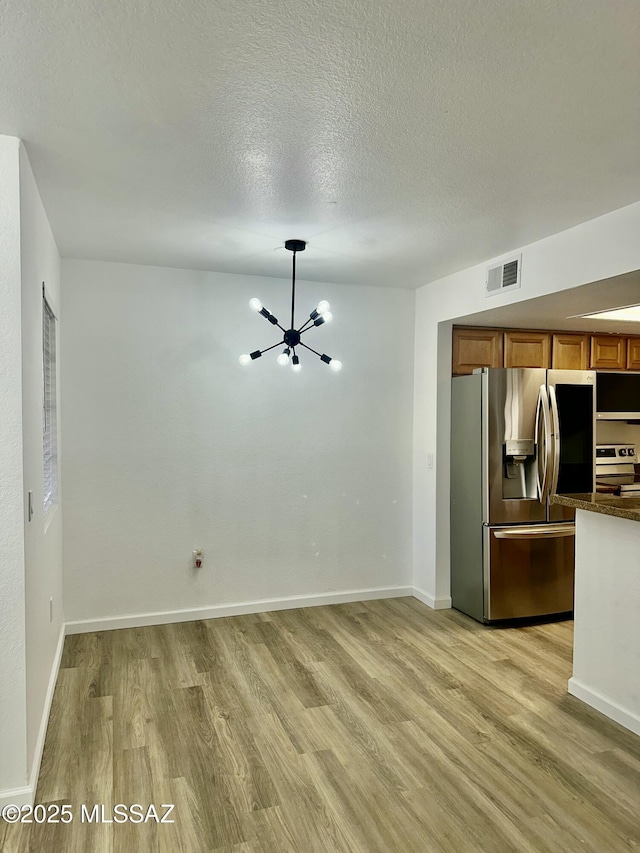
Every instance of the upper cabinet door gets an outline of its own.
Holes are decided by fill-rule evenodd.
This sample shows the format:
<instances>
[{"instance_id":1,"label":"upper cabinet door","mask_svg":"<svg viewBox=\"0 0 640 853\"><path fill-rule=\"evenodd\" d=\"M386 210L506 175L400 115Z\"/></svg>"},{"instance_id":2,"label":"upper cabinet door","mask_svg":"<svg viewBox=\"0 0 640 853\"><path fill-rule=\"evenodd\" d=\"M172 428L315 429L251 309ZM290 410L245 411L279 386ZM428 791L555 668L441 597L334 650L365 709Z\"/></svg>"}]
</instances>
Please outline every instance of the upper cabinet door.
<instances>
[{"instance_id":1,"label":"upper cabinet door","mask_svg":"<svg viewBox=\"0 0 640 853\"><path fill-rule=\"evenodd\" d=\"M627 369L632 370L640 370L640 337L628 337L627 354Z\"/></svg>"},{"instance_id":2,"label":"upper cabinet door","mask_svg":"<svg viewBox=\"0 0 640 853\"><path fill-rule=\"evenodd\" d=\"M453 360L452 369L453 375L462 375L471 374L474 369L482 367L503 367L503 331L495 329L483 329L471 328L467 329L459 327L453 329Z\"/></svg>"},{"instance_id":3,"label":"upper cabinet door","mask_svg":"<svg viewBox=\"0 0 640 853\"><path fill-rule=\"evenodd\" d=\"M627 338L610 335L593 335L591 338L591 349L590 368L624 370L627 366Z\"/></svg>"},{"instance_id":4,"label":"upper cabinet door","mask_svg":"<svg viewBox=\"0 0 640 853\"><path fill-rule=\"evenodd\" d=\"M590 345L590 336L586 334L564 333L554 333L552 337L552 368L568 370L585 370L589 368Z\"/></svg>"},{"instance_id":5,"label":"upper cabinet door","mask_svg":"<svg viewBox=\"0 0 640 853\"><path fill-rule=\"evenodd\" d=\"M550 358L550 333L515 330L504 332L505 344L505 368L547 368L551 367Z\"/></svg>"}]
</instances>

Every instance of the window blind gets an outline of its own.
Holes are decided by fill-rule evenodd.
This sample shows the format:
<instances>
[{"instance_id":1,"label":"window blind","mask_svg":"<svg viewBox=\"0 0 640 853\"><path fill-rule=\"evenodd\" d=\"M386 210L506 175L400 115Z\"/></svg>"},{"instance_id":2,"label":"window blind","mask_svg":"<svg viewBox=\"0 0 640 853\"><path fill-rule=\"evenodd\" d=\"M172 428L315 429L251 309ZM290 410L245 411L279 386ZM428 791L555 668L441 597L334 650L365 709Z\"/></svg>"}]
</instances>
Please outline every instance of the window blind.
<instances>
[{"instance_id":1,"label":"window blind","mask_svg":"<svg viewBox=\"0 0 640 853\"><path fill-rule=\"evenodd\" d=\"M44 485L44 503L45 515L49 508L57 502L58 482L57 459L57 417L56 394L56 322L55 317L45 297L43 296L43 451Z\"/></svg>"}]
</instances>

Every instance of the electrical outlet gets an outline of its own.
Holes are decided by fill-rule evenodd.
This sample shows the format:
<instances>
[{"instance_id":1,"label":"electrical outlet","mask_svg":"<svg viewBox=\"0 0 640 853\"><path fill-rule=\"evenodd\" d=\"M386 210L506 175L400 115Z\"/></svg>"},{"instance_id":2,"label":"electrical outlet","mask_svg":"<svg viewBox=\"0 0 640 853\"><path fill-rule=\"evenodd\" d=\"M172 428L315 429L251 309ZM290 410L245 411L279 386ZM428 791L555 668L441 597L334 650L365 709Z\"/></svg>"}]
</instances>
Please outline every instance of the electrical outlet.
<instances>
[{"instance_id":1,"label":"electrical outlet","mask_svg":"<svg viewBox=\"0 0 640 853\"><path fill-rule=\"evenodd\" d=\"M193 551L193 558L194 568L200 569L202 565L202 553L203 555L202 549L197 549Z\"/></svg>"},{"instance_id":2,"label":"electrical outlet","mask_svg":"<svg viewBox=\"0 0 640 853\"><path fill-rule=\"evenodd\" d=\"M54 600L52 596L49 601L49 621L52 622L53 620L53 604Z\"/></svg>"}]
</instances>

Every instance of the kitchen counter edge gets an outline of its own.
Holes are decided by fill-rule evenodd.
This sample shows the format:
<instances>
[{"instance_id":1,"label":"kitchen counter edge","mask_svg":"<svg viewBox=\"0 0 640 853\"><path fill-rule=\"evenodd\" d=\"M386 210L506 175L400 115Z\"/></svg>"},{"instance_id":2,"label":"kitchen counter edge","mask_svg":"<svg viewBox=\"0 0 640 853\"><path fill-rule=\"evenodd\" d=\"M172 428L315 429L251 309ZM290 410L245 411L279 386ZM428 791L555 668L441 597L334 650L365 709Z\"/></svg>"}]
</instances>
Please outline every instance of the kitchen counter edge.
<instances>
[{"instance_id":1,"label":"kitchen counter edge","mask_svg":"<svg viewBox=\"0 0 640 853\"><path fill-rule=\"evenodd\" d=\"M561 495L551 495L550 504L556 504L640 522L640 498L623 498L606 494L594 493L585 493L581 494Z\"/></svg>"}]
</instances>

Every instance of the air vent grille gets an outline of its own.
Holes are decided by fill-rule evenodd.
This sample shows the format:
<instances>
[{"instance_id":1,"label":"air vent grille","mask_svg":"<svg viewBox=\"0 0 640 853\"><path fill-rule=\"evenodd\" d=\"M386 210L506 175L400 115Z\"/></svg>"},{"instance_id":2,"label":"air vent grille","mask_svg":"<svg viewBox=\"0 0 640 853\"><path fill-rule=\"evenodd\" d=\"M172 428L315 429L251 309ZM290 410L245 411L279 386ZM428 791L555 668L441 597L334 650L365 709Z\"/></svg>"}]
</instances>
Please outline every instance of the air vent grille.
<instances>
[{"instance_id":1,"label":"air vent grille","mask_svg":"<svg viewBox=\"0 0 640 853\"><path fill-rule=\"evenodd\" d=\"M514 260L505 264L503 268L502 283L502 287L508 287L518 283L518 266L519 268L518 260Z\"/></svg>"},{"instance_id":2,"label":"air vent grille","mask_svg":"<svg viewBox=\"0 0 640 853\"><path fill-rule=\"evenodd\" d=\"M487 296L502 292L512 289L519 288L521 283L521 255L488 268L485 283Z\"/></svg>"}]
</instances>

